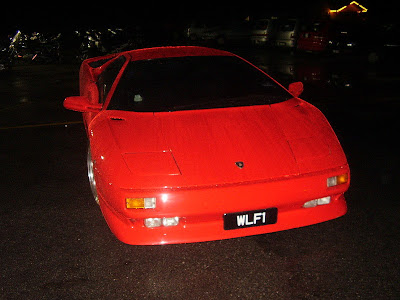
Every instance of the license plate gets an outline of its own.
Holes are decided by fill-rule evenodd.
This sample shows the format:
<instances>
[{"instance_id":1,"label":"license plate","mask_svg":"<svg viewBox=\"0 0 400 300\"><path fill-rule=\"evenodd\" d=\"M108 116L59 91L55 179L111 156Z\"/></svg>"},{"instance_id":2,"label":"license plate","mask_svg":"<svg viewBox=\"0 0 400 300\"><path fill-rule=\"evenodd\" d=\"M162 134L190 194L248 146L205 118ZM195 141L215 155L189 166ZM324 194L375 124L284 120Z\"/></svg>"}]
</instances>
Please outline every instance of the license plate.
<instances>
[{"instance_id":1,"label":"license plate","mask_svg":"<svg viewBox=\"0 0 400 300\"><path fill-rule=\"evenodd\" d=\"M249 211L233 213L224 214L224 229L226 230L239 229L258 226L262 226L271 224L275 224L277 221L277 208L269 208L269 209Z\"/></svg>"}]
</instances>

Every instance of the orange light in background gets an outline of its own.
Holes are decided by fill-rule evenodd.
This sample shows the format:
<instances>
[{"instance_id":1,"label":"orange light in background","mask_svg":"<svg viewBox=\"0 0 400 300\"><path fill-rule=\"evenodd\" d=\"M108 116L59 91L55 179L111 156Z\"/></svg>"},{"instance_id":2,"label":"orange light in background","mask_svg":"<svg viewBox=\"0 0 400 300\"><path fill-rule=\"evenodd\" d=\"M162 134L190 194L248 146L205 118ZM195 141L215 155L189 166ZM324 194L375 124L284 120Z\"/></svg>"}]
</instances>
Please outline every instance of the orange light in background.
<instances>
[{"instance_id":1,"label":"orange light in background","mask_svg":"<svg viewBox=\"0 0 400 300\"><path fill-rule=\"evenodd\" d=\"M361 8L361 12L367 12L368 10L368 9L357 2L356 1L352 1L349 5L341 7L340 9L335 10L329 9L329 13L337 13L342 11L348 7L352 5L355 5Z\"/></svg>"}]
</instances>

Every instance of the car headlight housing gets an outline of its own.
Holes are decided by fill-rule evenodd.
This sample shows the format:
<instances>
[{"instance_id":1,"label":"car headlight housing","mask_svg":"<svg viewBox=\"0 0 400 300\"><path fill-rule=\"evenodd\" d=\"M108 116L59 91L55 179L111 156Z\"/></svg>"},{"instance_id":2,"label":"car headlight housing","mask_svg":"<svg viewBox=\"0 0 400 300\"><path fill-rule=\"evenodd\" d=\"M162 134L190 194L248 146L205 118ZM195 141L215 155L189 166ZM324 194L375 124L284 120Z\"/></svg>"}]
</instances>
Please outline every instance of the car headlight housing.
<instances>
[{"instance_id":1,"label":"car headlight housing","mask_svg":"<svg viewBox=\"0 0 400 300\"><path fill-rule=\"evenodd\" d=\"M148 198L126 198L126 208L131 209L154 209L156 206L156 199L155 197L152 197Z\"/></svg>"},{"instance_id":2,"label":"car headlight housing","mask_svg":"<svg viewBox=\"0 0 400 300\"><path fill-rule=\"evenodd\" d=\"M311 200L304 203L303 207L306 208L312 208L317 206L330 204L331 200L331 197L329 196L325 197L324 197L317 199Z\"/></svg>"},{"instance_id":3,"label":"car headlight housing","mask_svg":"<svg viewBox=\"0 0 400 300\"><path fill-rule=\"evenodd\" d=\"M346 173L343 174L327 178L327 186L328 188L347 183L348 181L348 174Z\"/></svg>"}]
</instances>

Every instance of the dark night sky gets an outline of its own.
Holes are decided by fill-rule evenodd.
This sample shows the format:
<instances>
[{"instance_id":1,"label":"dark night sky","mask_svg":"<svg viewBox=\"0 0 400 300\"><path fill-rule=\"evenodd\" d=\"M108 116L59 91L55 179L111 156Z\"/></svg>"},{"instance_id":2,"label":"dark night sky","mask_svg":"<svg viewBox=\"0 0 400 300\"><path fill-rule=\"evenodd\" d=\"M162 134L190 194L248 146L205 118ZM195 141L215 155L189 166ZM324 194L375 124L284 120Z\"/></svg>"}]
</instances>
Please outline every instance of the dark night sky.
<instances>
[{"instance_id":1,"label":"dark night sky","mask_svg":"<svg viewBox=\"0 0 400 300\"><path fill-rule=\"evenodd\" d=\"M7 11L5 15L5 26L1 27L8 32L18 29L32 31L41 31L73 29L80 26L88 26L113 25L122 26L140 24L147 26L156 26L160 23L184 23L193 18L205 16L223 18L242 17L249 15L263 14L267 15L283 13L294 15L317 15L329 8L336 9L351 2L350 0L345 1L341 0L294 1L286 0L279 0L275 1L266 1L262 3L254 1L244 1L240 3L232 2L193 2L189 3L181 2L176 4L164 3L160 5L155 2L148 4L137 4L137 2L117 2L113 5L111 1L104 5L101 1L96 1L94 5L85 4L68 1L52 2L55 4L41 4L33 1L18 7L18 9ZM395 13L396 9L392 5L388 6L383 1L359 0L360 3L376 14Z\"/></svg>"},{"instance_id":2,"label":"dark night sky","mask_svg":"<svg viewBox=\"0 0 400 300\"><path fill-rule=\"evenodd\" d=\"M30 2L20 7L17 11L6 15L8 26L18 26L34 28L64 28L73 27L77 25L96 25L103 24L107 25L111 24L122 25L136 23L155 24L161 22L172 20L178 22L195 17L210 16L214 17L219 16L222 18L230 16L249 14L263 10L268 11L283 11L301 6L298 4L294 6L290 1L285 1L286 4L279 5L275 4L252 5L247 2L243 3L217 4L207 4L207 2L197 3L193 3L189 5L185 3L177 5L167 4L154 4L150 5L140 4L136 4L136 1L129 5L119 3L115 5L105 4L100 4L92 6L87 4L82 5L74 5L67 1L51 5L38 5L34 2Z\"/></svg>"}]
</instances>

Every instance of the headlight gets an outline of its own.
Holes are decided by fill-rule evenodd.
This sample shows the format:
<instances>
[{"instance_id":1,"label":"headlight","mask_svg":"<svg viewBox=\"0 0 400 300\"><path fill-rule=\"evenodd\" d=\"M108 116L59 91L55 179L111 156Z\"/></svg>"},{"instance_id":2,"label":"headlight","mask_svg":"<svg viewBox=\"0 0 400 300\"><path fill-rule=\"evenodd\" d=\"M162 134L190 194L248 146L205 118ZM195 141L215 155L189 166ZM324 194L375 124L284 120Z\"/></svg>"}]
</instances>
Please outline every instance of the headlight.
<instances>
[{"instance_id":1,"label":"headlight","mask_svg":"<svg viewBox=\"0 0 400 300\"><path fill-rule=\"evenodd\" d=\"M330 177L327 180L327 187L333 187L338 185L347 183L348 181L348 175L347 173L336 176Z\"/></svg>"},{"instance_id":2,"label":"headlight","mask_svg":"<svg viewBox=\"0 0 400 300\"><path fill-rule=\"evenodd\" d=\"M331 197L329 196L321 198L312 200L305 203L304 203L303 207L306 208L310 208L322 205L326 205L330 203L331 201Z\"/></svg>"},{"instance_id":3,"label":"headlight","mask_svg":"<svg viewBox=\"0 0 400 300\"><path fill-rule=\"evenodd\" d=\"M169 218L163 218L163 226L169 227L170 226L177 226L179 223L179 217L173 217Z\"/></svg>"},{"instance_id":4,"label":"headlight","mask_svg":"<svg viewBox=\"0 0 400 300\"><path fill-rule=\"evenodd\" d=\"M165 217L163 218L147 218L144 220L144 224L147 228L151 228L163 226L168 227L173 226L177 226L179 223L180 218L178 217Z\"/></svg>"},{"instance_id":5,"label":"headlight","mask_svg":"<svg viewBox=\"0 0 400 300\"><path fill-rule=\"evenodd\" d=\"M126 198L126 208L133 209L154 209L156 206L156 198Z\"/></svg>"},{"instance_id":6,"label":"headlight","mask_svg":"<svg viewBox=\"0 0 400 300\"><path fill-rule=\"evenodd\" d=\"M144 220L144 225L148 228L160 227L162 224L162 219L160 218L148 218Z\"/></svg>"}]
</instances>

